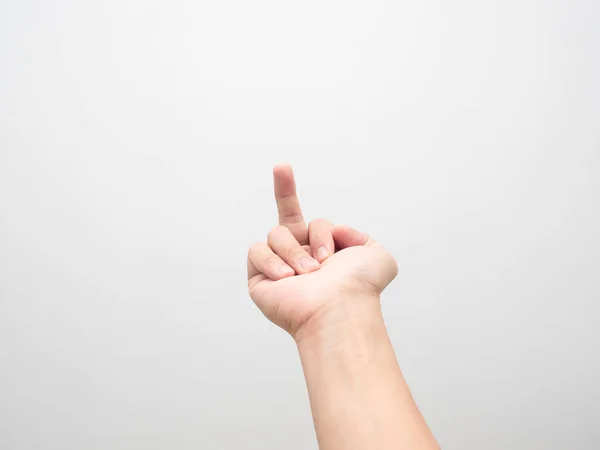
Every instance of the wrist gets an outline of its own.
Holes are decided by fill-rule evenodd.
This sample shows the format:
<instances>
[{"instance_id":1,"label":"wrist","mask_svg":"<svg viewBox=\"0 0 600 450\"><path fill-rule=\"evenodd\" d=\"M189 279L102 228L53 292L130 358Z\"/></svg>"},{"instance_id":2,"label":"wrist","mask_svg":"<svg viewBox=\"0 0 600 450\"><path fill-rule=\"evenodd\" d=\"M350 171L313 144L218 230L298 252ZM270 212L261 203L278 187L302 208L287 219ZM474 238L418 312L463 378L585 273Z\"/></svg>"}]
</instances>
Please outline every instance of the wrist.
<instances>
[{"instance_id":1,"label":"wrist","mask_svg":"<svg viewBox=\"0 0 600 450\"><path fill-rule=\"evenodd\" d=\"M341 294L326 303L307 321L293 335L299 350L313 346L330 345L338 345L340 341L352 336L362 335L377 330L385 330L380 304L379 296L370 294Z\"/></svg>"}]
</instances>

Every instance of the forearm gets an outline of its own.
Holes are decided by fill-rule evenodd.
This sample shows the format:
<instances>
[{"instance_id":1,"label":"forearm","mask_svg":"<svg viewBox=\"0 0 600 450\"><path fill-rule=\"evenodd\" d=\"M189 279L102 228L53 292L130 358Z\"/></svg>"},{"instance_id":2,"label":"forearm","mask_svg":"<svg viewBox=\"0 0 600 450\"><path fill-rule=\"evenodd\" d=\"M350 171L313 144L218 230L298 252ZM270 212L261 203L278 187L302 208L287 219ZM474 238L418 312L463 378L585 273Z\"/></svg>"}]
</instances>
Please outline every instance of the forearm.
<instances>
[{"instance_id":1,"label":"forearm","mask_svg":"<svg viewBox=\"0 0 600 450\"><path fill-rule=\"evenodd\" d=\"M415 404L398 366L383 320L377 298L348 298L336 303L346 305L315 319L316 323L307 325L297 340L308 388L318 441L321 450L368 450L435 449L439 448Z\"/></svg>"}]
</instances>

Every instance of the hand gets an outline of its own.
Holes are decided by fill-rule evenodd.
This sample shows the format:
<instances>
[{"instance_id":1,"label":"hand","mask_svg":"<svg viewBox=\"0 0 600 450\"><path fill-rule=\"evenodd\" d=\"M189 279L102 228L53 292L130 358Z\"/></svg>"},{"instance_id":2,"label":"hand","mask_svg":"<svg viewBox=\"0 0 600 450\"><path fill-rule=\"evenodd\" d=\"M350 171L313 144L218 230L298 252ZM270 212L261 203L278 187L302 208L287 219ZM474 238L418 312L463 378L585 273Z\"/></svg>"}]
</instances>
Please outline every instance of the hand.
<instances>
[{"instance_id":1,"label":"hand","mask_svg":"<svg viewBox=\"0 0 600 450\"><path fill-rule=\"evenodd\" d=\"M275 196L279 213L279 226L272 229L266 242L254 244L248 252L248 283L250 296L266 317L296 338L304 326L316 318L320 321L333 311L347 311L359 301L378 302L379 294L397 275L397 264L389 253L365 234L346 226L336 226L324 219L315 220L307 227L303 218L298 200L293 172L290 166L276 166L273 171L274 177Z\"/></svg>"}]
</instances>

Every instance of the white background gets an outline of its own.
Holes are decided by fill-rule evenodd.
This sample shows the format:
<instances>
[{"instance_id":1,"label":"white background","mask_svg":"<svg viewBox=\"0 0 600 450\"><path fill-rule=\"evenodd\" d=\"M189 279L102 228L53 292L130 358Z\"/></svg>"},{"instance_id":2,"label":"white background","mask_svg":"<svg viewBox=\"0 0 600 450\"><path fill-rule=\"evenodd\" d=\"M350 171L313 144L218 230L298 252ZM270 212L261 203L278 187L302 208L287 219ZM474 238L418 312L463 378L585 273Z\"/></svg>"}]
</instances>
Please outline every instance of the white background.
<instances>
[{"instance_id":1,"label":"white background","mask_svg":"<svg viewBox=\"0 0 600 450\"><path fill-rule=\"evenodd\" d=\"M245 254L251 242L263 239L276 221L270 168L281 160L294 164L305 214L355 226L384 243L399 260L400 275L383 296L385 317L401 366L424 414L444 449L599 449L600 302L600 3L592 0L422 1L70 1L4 1L0 2L0 446L1 450L132 449L317 449L303 377L293 341L265 320L246 295Z\"/></svg>"}]
</instances>

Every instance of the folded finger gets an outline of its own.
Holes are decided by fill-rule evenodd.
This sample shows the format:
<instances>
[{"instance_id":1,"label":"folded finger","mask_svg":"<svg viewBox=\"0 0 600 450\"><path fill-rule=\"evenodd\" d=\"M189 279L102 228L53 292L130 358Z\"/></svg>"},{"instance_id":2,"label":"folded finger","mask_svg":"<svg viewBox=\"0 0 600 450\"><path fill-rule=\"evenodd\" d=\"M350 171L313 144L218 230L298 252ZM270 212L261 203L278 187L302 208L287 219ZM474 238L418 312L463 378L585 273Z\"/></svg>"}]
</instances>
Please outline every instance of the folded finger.
<instances>
[{"instance_id":1,"label":"folded finger","mask_svg":"<svg viewBox=\"0 0 600 450\"><path fill-rule=\"evenodd\" d=\"M290 276L294 275L294 270L279 257L269 246L266 242L255 244L251 247L248 256L248 278L250 279L259 274L264 274L269 278L275 281Z\"/></svg>"},{"instance_id":2,"label":"folded finger","mask_svg":"<svg viewBox=\"0 0 600 450\"><path fill-rule=\"evenodd\" d=\"M322 262L334 253L335 249L335 245L332 233L335 226L330 221L323 219L316 219L310 223L308 227L310 247L312 255L314 255L319 262Z\"/></svg>"},{"instance_id":3,"label":"folded finger","mask_svg":"<svg viewBox=\"0 0 600 450\"><path fill-rule=\"evenodd\" d=\"M294 269L296 273L301 274L311 272L318 269L320 265L298 242L290 230L284 226L277 226L269 233L268 240L269 247L288 265Z\"/></svg>"}]
</instances>

